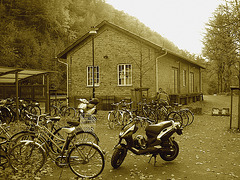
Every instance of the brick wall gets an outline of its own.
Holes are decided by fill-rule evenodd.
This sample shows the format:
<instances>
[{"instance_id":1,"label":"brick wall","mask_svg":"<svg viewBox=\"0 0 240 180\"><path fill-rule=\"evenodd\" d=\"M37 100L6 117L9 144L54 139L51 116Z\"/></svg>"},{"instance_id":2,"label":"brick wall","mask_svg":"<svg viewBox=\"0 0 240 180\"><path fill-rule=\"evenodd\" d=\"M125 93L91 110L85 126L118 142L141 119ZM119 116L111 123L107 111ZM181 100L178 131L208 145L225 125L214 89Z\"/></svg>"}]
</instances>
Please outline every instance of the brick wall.
<instances>
[{"instance_id":1,"label":"brick wall","mask_svg":"<svg viewBox=\"0 0 240 180\"><path fill-rule=\"evenodd\" d=\"M133 38L122 32L110 27L106 26L99 30L94 39L95 59L95 66L99 66L100 70L100 86L95 87L95 93L96 97L104 98L107 96L113 96L117 99L126 99L131 98L134 93L132 93L132 89L140 87L140 72L142 72L142 87L149 88L149 97L154 97L156 93L156 89L162 87L168 94L173 94L173 68L178 69L178 88L180 94L189 94L189 73L194 72L194 92L200 92L199 73L199 68L186 61L171 54L170 54L158 59L158 88L156 85L156 59L159 55L156 50L151 46L149 46L140 41ZM92 65L92 38L87 38L77 46L68 54L67 59L69 66L69 93L70 101L75 102L76 97L86 98L89 99L92 95L92 87L87 87L87 67ZM118 86L118 73L117 68L118 64L132 64L132 86ZM186 70L186 86L183 85L183 70Z\"/></svg>"},{"instance_id":2,"label":"brick wall","mask_svg":"<svg viewBox=\"0 0 240 180\"><path fill-rule=\"evenodd\" d=\"M148 47L142 43L133 39L132 38L109 27L104 29L98 33L94 39L95 55L95 66L99 66L100 70L100 86L95 88L96 97L107 96L105 95L118 97L127 98L131 97L131 89L138 88L140 87L140 70L141 58L142 60L142 72L144 73L142 82L142 86L150 88L149 91L149 95L151 96L155 95L155 50L150 47ZM83 97L90 97L92 94L92 87L87 87L87 66L92 66L92 39L88 39L75 49L68 56L68 61L70 65L69 78L70 78L69 91L70 89L69 96L72 97L78 96ZM128 86L122 87L118 86L117 64L132 64L132 86Z\"/></svg>"}]
</instances>

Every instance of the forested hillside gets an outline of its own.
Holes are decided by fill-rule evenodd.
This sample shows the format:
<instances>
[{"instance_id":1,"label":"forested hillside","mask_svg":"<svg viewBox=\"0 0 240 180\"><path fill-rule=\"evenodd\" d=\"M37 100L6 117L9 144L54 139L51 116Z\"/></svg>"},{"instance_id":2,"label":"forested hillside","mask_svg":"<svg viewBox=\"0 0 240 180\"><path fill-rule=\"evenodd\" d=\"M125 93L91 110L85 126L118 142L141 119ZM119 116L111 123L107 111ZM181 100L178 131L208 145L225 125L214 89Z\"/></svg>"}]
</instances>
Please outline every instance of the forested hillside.
<instances>
[{"instance_id":1,"label":"forested hillside","mask_svg":"<svg viewBox=\"0 0 240 180\"><path fill-rule=\"evenodd\" d=\"M65 67L57 67L56 63L53 59L57 54L84 34L89 31L91 27L100 23L101 21L106 20L122 27L134 33L173 51L183 53L189 56L189 52L181 52L173 43L147 27L136 18L128 15L122 11L117 10L103 0L0 0L0 7L0 66L10 66L35 69L59 70L61 71L65 69Z\"/></svg>"}]
</instances>

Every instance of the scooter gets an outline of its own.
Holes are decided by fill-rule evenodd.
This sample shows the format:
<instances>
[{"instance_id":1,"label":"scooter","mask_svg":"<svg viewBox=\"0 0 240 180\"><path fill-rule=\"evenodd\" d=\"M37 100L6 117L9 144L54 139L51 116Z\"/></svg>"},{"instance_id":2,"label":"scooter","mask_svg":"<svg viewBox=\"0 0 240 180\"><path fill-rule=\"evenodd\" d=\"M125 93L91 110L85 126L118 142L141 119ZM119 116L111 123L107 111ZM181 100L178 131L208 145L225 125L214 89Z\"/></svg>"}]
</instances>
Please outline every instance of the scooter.
<instances>
[{"instance_id":1,"label":"scooter","mask_svg":"<svg viewBox=\"0 0 240 180\"><path fill-rule=\"evenodd\" d=\"M115 146L113 154L111 160L111 164L113 168L118 168L123 162L127 154L128 149L136 155L151 155L149 162L151 161L152 157L154 157L154 166L156 162L156 156L159 154L162 159L166 161L171 161L175 159L178 155L179 151L179 147L177 143L172 136L175 132L176 133L181 136L182 132L182 128L179 122L174 122L173 120L165 121L161 122L157 124L153 124L151 120L147 118L141 117L136 117L129 123L123 127L119 135L119 143ZM138 135L133 138L133 135L138 131L138 124L142 121L147 121L148 123L145 129L147 140L142 135ZM125 140L125 143L122 141Z\"/></svg>"},{"instance_id":2,"label":"scooter","mask_svg":"<svg viewBox=\"0 0 240 180\"><path fill-rule=\"evenodd\" d=\"M90 100L89 101L85 99L76 99L80 101L80 104L79 102L78 107L80 114L84 115L86 114L90 115L98 113L97 112L97 108L96 106L99 102L100 101L96 98L94 98Z\"/></svg>"}]
</instances>

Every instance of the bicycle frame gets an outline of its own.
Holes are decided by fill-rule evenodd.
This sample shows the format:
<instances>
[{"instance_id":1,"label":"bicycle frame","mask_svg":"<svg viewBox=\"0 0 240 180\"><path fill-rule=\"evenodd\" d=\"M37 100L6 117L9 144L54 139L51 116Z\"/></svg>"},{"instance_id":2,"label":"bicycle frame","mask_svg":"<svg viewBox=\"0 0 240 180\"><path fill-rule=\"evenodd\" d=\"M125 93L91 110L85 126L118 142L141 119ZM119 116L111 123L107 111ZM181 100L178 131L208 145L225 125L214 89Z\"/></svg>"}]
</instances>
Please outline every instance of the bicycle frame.
<instances>
[{"instance_id":1,"label":"bicycle frame","mask_svg":"<svg viewBox=\"0 0 240 180\"><path fill-rule=\"evenodd\" d=\"M44 126L39 125L39 121L40 117L47 116L45 115L40 115L39 117L38 115L36 126L38 128L38 132L37 138L44 141L44 143L47 147L50 152L55 155L59 155L63 156L65 152L66 149L67 151L67 155L69 151L69 147L68 149L70 142L75 148L75 144L70 140L72 139L70 135L69 136L70 132L68 135L66 139L66 140L59 137L53 134L49 129ZM58 149L59 153L55 153L50 147L48 141L49 141ZM53 139L53 137L62 142L64 142L62 148L58 146L56 142ZM74 132L76 128L74 126L72 132L72 133L76 133ZM85 156L80 152L79 152L84 159L85 159ZM55 159L51 158L54 160L57 160ZM40 145L43 146L43 144ZM51 135L48 135L49 134Z\"/></svg>"}]
</instances>

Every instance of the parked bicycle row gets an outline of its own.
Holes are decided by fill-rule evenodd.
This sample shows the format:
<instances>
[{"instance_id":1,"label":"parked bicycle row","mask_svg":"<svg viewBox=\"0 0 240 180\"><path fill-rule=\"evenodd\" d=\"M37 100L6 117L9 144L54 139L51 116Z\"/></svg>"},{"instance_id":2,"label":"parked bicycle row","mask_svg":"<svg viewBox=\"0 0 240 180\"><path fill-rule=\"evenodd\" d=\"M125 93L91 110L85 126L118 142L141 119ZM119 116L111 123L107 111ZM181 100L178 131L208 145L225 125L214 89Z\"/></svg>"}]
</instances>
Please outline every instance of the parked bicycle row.
<instances>
[{"instance_id":1,"label":"parked bicycle row","mask_svg":"<svg viewBox=\"0 0 240 180\"><path fill-rule=\"evenodd\" d=\"M15 98L8 98L0 101L0 115L1 121L8 124L16 120L17 113L16 102ZM20 120L24 119L24 111L26 110L31 113L34 114L39 115L43 112L41 112L40 104L37 102L35 102L27 100L20 99L19 102L19 107L18 111Z\"/></svg>"},{"instance_id":2,"label":"parked bicycle row","mask_svg":"<svg viewBox=\"0 0 240 180\"><path fill-rule=\"evenodd\" d=\"M85 117L85 115L92 115L97 113L97 105L99 102L100 101L96 98L94 98L90 100L89 101L85 99L77 99L77 101L79 101L77 108L71 107L66 106L68 105L63 105L60 103L59 105L53 104L51 104L50 109L50 114L53 116L60 116L74 118Z\"/></svg>"},{"instance_id":3,"label":"parked bicycle row","mask_svg":"<svg viewBox=\"0 0 240 180\"><path fill-rule=\"evenodd\" d=\"M166 101L162 100L154 101L154 100L148 103L146 101L140 102L136 105L136 108L133 108L133 102L128 103L124 100L119 101L121 102L111 104L113 105L113 110L108 112L108 125L110 129L112 129L119 126L123 126L133 119L137 116L144 117L150 119L151 121L152 122L156 124L160 122L168 120L172 120L176 122L180 122L181 126L181 127L185 127L193 123L194 119L194 115L192 111L187 108L182 108L182 105L177 103L172 103L171 105Z\"/></svg>"},{"instance_id":4,"label":"parked bicycle row","mask_svg":"<svg viewBox=\"0 0 240 180\"><path fill-rule=\"evenodd\" d=\"M68 121L68 127L59 126L60 117L53 117L46 115L48 114L37 115L30 113L26 110L24 112L26 117L23 121L27 124L26 129L11 135L8 130L11 126L7 128L7 124L0 121L0 165L3 169L9 166L16 172L35 174L41 170L47 159L48 156L54 161L57 166L62 167L69 167L74 174L82 178L93 178L98 176L103 171L105 164L104 154L100 147L98 146L99 140L96 134L92 131L85 131L80 127L80 122L72 121Z\"/></svg>"},{"instance_id":5,"label":"parked bicycle row","mask_svg":"<svg viewBox=\"0 0 240 180\"><path fill-rule=\"evenodd\" d=\"M53 101L52 99L50 106L50 112L49 112L51 116L59 116L64 117L75 118L76 119L80 117L85 118L87 114L88 115L92 116L90 115L96 114L97 110L96 105L98 104L99 100L96 98L89 101L85 99L77 99L79 100L79 104L77 108L72 107L68 107L67 104L64 104L60 101ZM6 98L8 99L1 100L0 103L0 118L2 118L2 121L8 124L16 120L17 111L15 98ZM42 114L42 109L41 111L40 103L22 99L20 100L19 101L19 107L18 111L20 120L24 120L24 111L26 110L29 112L33 114L38 115Z\"/></svg>"}]
</instances>

